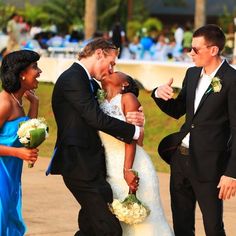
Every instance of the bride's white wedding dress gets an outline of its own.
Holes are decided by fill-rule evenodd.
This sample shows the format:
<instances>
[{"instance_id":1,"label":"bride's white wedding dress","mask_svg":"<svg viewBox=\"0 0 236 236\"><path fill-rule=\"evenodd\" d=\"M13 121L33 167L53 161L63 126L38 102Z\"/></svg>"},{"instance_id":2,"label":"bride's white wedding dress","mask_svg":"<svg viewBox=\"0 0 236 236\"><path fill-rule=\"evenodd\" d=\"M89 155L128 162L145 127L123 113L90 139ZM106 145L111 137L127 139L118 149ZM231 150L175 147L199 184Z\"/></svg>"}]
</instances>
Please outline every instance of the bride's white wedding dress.
<instances>
[{"instance_id":1,"label":"bride's white wedding dress","mask_svg":"<svg viewBox=\"0 0 236 236\"><path fill-rule=\"evenodd\" d=\"M143 148L137 145L135 159L133 166L134 170L138 171L140 179L139 184L139 188L136 194L139 199L150 208L151 212L144 222L134 225L128 225L121 222L124 236L169 236L174 235L166 220L160 199L159 188L159 184L156 172L150 158L144 150ZM102 132L99 132L105 148L106 156L107 173L108 177L107 180L110 184L113 191L113 195L114 199L124 200L128 193L128 187L123 177L123 168L125 152L125 145L124 143L109 135ZM109 102L106 100L100 104L101 109L107 114L121 120L125 120L125 117L122 111L121 104L122 95L118 94Z\"/></svg>"}]
</instances>

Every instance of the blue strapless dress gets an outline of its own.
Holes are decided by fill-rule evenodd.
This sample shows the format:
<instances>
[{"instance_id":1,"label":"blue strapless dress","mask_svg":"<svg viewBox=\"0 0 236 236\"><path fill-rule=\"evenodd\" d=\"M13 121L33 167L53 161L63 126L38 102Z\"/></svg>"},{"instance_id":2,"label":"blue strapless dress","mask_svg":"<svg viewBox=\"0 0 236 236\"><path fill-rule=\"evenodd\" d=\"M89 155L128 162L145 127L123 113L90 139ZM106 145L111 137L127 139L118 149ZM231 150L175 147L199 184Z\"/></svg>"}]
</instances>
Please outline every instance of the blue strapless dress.
<instances>
[{"instance_id":1,"label":"blue strapless dress","mask_svg":"<svg viewBox=\"0 0 236 236\"><path fill-rule=\"evenodd\" d=\"M12 156L0 156L0 236L21 236L25 234L26 228L22 216L22 205L21 198L22 200L21 181L21 176L22 172L23 160ZM30 119L27 117L20 117L14 120L5 122L3 126L0 129L0 145L18 147L22 146L18 139L17 132L20 122Z\"/></svg>"}]
</instances>

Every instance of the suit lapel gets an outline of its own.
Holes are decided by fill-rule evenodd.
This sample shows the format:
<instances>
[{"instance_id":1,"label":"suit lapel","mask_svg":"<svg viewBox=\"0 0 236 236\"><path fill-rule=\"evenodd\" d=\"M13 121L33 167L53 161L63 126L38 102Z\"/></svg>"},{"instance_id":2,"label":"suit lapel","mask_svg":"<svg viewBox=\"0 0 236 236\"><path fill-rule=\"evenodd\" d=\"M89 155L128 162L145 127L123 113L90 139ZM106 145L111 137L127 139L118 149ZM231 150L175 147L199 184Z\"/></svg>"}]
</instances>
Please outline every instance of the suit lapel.
<instances>
[{"instance_id":1,"label":"suit lapel","mask_svg":"<svg viewBox=\"0 0 236 236\"><path fill-rule=\"evenodd\" d=\"M92 87L92 91L95 97L97 96L97 91L100 87L98 83L93 79L91 79L90 82Z\"/></svg>"},{"instance_id":2,"label":"suit lapel","mask_svg":"<svg viewBox=\"0 0 236 236\"><path fill-rule=\"evenodd\" d=\"M78 70L81 74L83 71L83 76L80 78L84 80L84 82L90 86L90 90L92 94L96 97L97 91L100 87L98 83L93 79L90 77L88 77L88 75L84 69L81 65L77 63L73 63L71 67L74 70Z\"/></svg>"},{"instance_id":3,"label":"suit lapel","mask_svg":"<svg viewBox=\"0 0 236 236\"><path fill-rule=\"evenodd\" d=\"M189 91L190 91L189 96L189 101L191 110L190 111L192 117L194 114L194 102L195 98L196 90L200 77L202 68L197 68L197 71L195 72L193 72L193 76L191 76L195 78L192 78L189 80L193 82L189 84L191 85L190 86Z\"/></svg>"},{"instance_id":4,"label":"suit lapel","mask_svg":"<svg viewBox=\"0 0 236 236\"><path fill-rule=\"evenodd\" d=\"M222 81L224 77L224 73L228 66L229 66L227 62L228 61L224 61L224 62L218 70L215 76L213 77L217 77L221 79ZM209 90L211 87L211 86L210 84L202 98L196 111L194 115L196 115L199 110L207 98L213 91L209 91Z\"/></svg>"}]
</instances>

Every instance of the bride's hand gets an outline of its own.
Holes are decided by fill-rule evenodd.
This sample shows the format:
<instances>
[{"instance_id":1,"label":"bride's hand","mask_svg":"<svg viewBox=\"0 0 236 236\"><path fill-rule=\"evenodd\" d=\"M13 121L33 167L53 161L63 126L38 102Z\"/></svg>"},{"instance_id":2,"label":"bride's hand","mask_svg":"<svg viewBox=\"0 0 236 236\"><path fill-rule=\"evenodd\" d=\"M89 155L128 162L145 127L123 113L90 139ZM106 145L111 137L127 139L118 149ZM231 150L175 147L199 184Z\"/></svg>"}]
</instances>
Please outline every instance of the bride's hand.
<instances>
[{"instance_id":1,"label":"bride's hand","mask_svg":"<svg viewBox=\"0 0 236 236\"><path fill-rule=\"evenodd\" d=\"M132 192L136 192L138 188L139 183L139 179L137 175L130 169L128 170L124 170L124 178L131 191Z\"/></svg>"}]
</instances>

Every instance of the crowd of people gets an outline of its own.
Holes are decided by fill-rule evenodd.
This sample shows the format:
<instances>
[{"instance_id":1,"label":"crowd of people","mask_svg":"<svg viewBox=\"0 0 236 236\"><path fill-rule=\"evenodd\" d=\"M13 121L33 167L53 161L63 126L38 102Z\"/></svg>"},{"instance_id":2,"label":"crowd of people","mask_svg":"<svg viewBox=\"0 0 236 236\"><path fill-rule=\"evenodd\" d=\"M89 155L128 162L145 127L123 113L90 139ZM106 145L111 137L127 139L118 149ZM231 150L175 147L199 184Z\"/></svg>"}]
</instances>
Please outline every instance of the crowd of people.
<instances>
[{"instance_id":1,"label":"crowd of people","mask_svg":"<svg viewBox=\"0 0 236 236\"><path fill-rule=\"evenodd\" d=\"M142 147L144 132L145 115L138 98L138 87L131 77L121 72L114 72L115 61L119 53L118 47L109 40L98 38L89 41L79 53L78 58L70 67L59 76L52 93L52 108L58 130L54 153L45 174L62 175L66 186L81 206L78 218L78 230L74 236L137 236L141 235L156 236L195 236L195 208L197 201L202 213L205 232L208 236L226 236L223 221L223 201L236 195L236 145L235 141L236 113L236 72L221 55L226 40L223 31L216 25L205 25L196 30L192 36L190 55L195 65L187 70L180 93L175 98L172 86L173 79L153 90L151 96L159 108L167 114L177 119L185 115L185 121L179 132L167 136L158 144L160 156L170 165L170 189L173 224L173 231L167 222L162 208L157 176L150 158ZM37 117L39 105L39 99L34 92L38 85L37 79L40 75L41 71L37 64L40 57L38 53L30 50L19 50L9 53L3 58L1 69L2 90L0 94L0 229L0 236L25 235L26 228L21 212L21 177L23 160L34 164L38 157L38 148L28 149L22 146L17 136L17 130L21 121ZM151 212L144 222L133 225L122 224L111 212L108 203L112 202L114 197L123 198L127 192L135 193L149 205ZM99 100L97 91L101 89L96 80L100 82L105 95L103 100ZM22 101L23 96L30 102L27 116Z\"/></svg>"},{"instance_id":2,"label":"crowd of people","mask_svg":"<svg viewBox=\"0 0 236 236\"><path fill-rule=\"evenodd\" d=\"M190 59L187 54L191 46L192 32L191 24L187 24L183 27L179 25L175 25L169 28L167 27L163 30L159 32L155 29L154 32L147 32L144 30L139 34L130 39L128 39L126 32L118 20L108 32L95 32L92 38L103 37L113 42L120 50L119 58L124 59L142 60L163 61L189 61ZM42 26L41 22L38 19L33 25L28 22L25 22L23 17L18 14L14 13L8 22L6 29L8 37L8 41L6 46L7 52L10 52L17 49L30 49L49 56L59 55L51 53L55 48L60 48L59 52L63 53L63 47L65 56L68 48L71 48L71 56L73 56L91 40L84 40L84 36L83 33L73 29L71 33L58 31L57 26L52 23L46 28Z\"/></svg>"}]
</instances>

